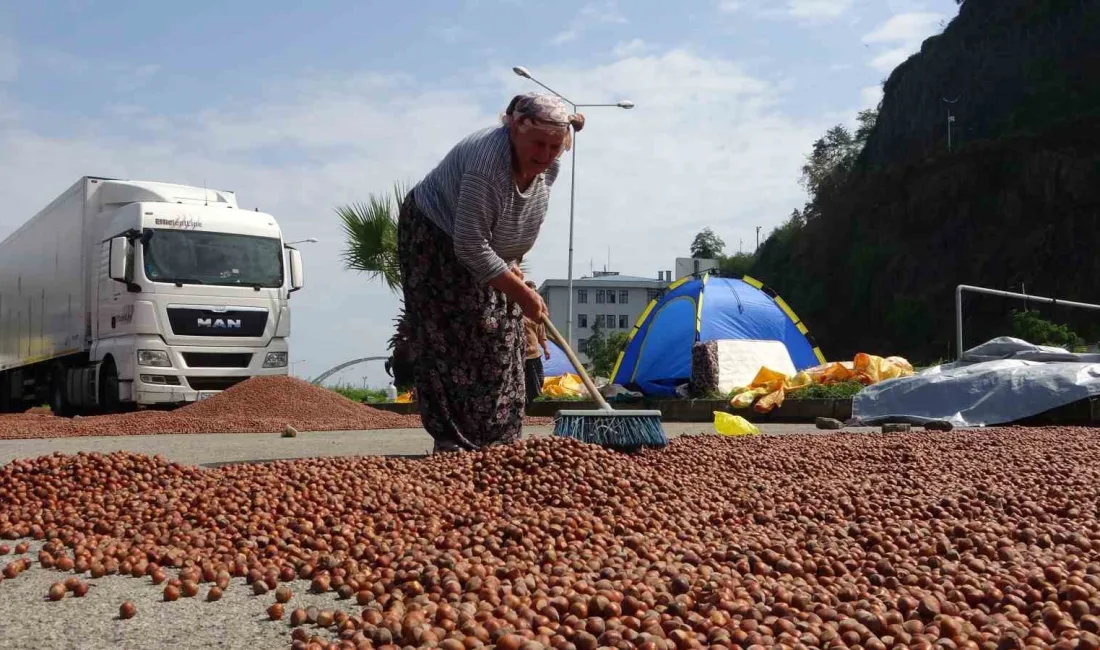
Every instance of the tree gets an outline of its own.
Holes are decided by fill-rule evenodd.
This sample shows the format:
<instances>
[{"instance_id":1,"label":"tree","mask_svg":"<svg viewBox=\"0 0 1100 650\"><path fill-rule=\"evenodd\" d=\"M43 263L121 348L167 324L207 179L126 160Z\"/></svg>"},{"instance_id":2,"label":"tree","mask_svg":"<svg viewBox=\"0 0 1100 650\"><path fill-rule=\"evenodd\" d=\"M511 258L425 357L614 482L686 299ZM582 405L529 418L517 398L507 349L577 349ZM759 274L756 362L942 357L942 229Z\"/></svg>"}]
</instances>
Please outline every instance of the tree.
<instances>
[{"instance_id":1,"label":"tree","mask_svg":"<svg viewBox=\"0 0 1100 650\"><path fill-rule=\"evenodd\" d=\"M756 257L754 253L736 253L729 256L721 256L719 259L719 270L724 277L741 277L749 274Z\"/></svg>"},{"instance_id":2,"label":"tree","mask_svg":"<svg viewBox=\"0 0 1100 650\"><path fill-rule=\"evenodd\" d=\"M699 259L716 259L720 257L724 249L724 242L708 227L697 234L692 242L690 250L692 258Z\"/></svg>"},{"instance_id":3,"label":"tree","mask_svg":"<svg viewBox=\"0 0 1100 650\"><path fill-rule=\"evenodd\" d=\"M607 335L598 320L592 329L592 334L586 341L583 351L589 358L586 368L593 376L610 377L619 356L626 347L629 340L628 334L621 332L615 332Z\"/></svg>"},{"instance_id":4,"label":"tree","mask_svg":"<svg viewBox=\"0 0 1100 650\"><path fill-rule=\"evenodd\" d=\"M816 204L827 192L838 189L847 180L875 125L878 114L877 109L866 109L857 114L857 128L853 134L844 125L838 124L828 129L824 135L816 141L802 168L802 175L800 182L811 195L811 199L804 212L809 218L817 215Z\"/></svg>"}]
</instances>

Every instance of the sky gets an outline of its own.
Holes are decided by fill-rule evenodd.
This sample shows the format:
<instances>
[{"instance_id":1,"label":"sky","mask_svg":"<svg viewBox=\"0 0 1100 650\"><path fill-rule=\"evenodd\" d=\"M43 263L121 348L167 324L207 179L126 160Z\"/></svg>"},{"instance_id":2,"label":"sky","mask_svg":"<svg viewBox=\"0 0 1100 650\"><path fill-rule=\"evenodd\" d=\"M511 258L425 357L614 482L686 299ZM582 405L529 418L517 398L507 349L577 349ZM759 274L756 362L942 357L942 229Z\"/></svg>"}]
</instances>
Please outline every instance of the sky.
<instances>
[{"instance_id":1,"label":"sky","mask_svg":"<svg viewBox=\"0 0 1100 650\"><path fill-rule=\"evenodd\" d=\"M240 205L275 215L287 240L317 237L319 243L302 245L306 287L291 298L293 374L309 379L347 359L384 354L400 301L379 282L342 267L343 242L335 207L391 191L395 180L415 184L465 134L495 124L512 95L541 88L511 72L518 65L575 103L635 102L635 109L587 108L585 130L577 136L574 278L603 268L652 278L686 255L695 233L709 226L725 241L727 253L753 250L758 225L763 238L806 200L798 175L813 142L835 123L853 124L859 110L876 105L888 73L958 14L955 0L566 0L548 4L509 0L315 0L311 3L282 0L195 0L182 4L127 0L0 0L0 240L84 175L173 182L236 191ZM537 281L567 277L570 152L539 238L528 259L529 275ZM337 382L383 386L388 380L379 362L354 367L333 378Z\"/></svg>"}]
</instances>

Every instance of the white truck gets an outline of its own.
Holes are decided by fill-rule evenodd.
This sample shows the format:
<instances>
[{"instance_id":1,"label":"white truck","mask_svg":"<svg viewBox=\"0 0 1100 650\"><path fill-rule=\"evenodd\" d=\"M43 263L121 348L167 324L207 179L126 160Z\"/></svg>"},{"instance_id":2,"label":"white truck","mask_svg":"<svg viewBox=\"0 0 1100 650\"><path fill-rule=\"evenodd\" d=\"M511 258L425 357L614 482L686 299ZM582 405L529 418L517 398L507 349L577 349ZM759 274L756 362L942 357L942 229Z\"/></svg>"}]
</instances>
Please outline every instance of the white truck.
<instances>
[{"instance_id":1,"label":"white truck","mask_svg":"<svg viewBox=\"0 0 1100 650\"><path fill-rule=\"evenodd\" d=\"M84 176L0 244L0 412L11 412L46 402L58 416L89 412L109 413L141 407L172 406L200 400L253 376L288 374L289 295L303 286L301 252L284 243L278 222L270 214L239 208L233 192L157 182L123 180Z\"/></svg>"}]
</instances>

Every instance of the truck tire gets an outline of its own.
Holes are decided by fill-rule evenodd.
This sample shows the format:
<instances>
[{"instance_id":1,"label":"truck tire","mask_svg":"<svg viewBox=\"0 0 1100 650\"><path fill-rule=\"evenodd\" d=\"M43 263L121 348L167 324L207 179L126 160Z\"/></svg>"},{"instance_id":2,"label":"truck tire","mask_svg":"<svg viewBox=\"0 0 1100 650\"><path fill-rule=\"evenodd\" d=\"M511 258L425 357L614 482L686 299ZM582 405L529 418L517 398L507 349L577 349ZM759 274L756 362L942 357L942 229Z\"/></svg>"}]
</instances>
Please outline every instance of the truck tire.
<instances>
[{"instance_id":1,"label":"truck tire","mask_svg":"<svg viewBox=\"0 0 1100 650\"><path fill-rule=\"evenodd\" d=\"M117 371L112 360L108 360L103 363L100 372L100 403L101 411L105 414L111 414L121 412L121 406L119 396L119 381Z\"/></svg>"},{"instance_id":2,"label":"truck tire","mask_svg":"<svg viewBox=\"0 0 1100 650\"><path fill-rule=\"evenodd\" d=\"M54 415L60 417L70 417L73 413L71 402L67 393L66 378L67 372L65 368L60 367L55 370L52 378L49 405Z\"/></svg>"}]
</instances>

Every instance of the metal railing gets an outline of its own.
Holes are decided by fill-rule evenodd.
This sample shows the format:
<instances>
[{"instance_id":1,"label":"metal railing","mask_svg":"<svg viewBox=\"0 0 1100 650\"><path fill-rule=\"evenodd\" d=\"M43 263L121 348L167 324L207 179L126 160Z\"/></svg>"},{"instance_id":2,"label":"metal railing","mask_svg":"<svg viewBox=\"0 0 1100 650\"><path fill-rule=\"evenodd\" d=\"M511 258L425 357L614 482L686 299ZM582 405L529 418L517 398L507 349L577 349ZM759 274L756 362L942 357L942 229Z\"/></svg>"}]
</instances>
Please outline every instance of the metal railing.
<instances>
[{"instance_id":1,"label":"metal railing","mask_svg":"<svg viewBox=\"0 0 1100 650\"><path fill-rule=\"evenodd\" d=\"M1053 298L1006 291L968 285L958 285L956 289L956 330L957 342L956 359L960 360L964 349L963 340L962 295L964 291L975 293L1020 299L1047 304L1100 310L1100 305L1064 300Z\"/></svg>"}]
</instances>

